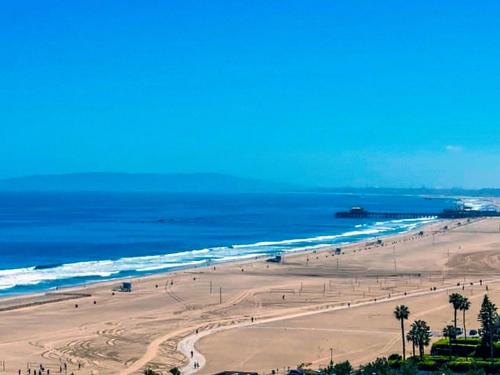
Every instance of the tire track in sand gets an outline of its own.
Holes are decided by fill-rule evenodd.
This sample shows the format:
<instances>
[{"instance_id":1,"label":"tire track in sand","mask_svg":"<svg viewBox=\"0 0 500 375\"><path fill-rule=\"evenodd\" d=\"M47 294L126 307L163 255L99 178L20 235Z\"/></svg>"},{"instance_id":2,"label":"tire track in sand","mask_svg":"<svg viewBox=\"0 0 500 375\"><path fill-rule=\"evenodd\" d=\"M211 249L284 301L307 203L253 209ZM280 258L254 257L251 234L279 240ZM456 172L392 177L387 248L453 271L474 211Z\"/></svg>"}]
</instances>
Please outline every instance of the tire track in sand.
<instances>
[{"instance_id":1,"label":"tire track in sand","mask_svg":"<svg viewBox=\"0 0 500 375\"><path fill-rule=\"evenodd\" d=\"M178 345L178 350L191 360L180 372L184 375L190 375L195 373L202 369L206 364L206 360L202 353L197 350L195 344L201 338L218 332L255 325L303 317L323 313L362 307L376 304L380 304L409 298L434 294L457 290L463 288L460 286L453 286L432 291L428 290L390 297L385 297L372 301L368 301L324 308L301 312L269 318L259 319L259 322L245 322L227 326L221 326L203 331L197 334L191 334L180 341ZM397 337L394 337L383 348L389 348L397 341ZM487 283L495 283L500 281L500 279L491 279ZM198 362L199 367L194 369L194 361ZM193 351L193 357L189 354Z\"/></svg>"}]
</instances>

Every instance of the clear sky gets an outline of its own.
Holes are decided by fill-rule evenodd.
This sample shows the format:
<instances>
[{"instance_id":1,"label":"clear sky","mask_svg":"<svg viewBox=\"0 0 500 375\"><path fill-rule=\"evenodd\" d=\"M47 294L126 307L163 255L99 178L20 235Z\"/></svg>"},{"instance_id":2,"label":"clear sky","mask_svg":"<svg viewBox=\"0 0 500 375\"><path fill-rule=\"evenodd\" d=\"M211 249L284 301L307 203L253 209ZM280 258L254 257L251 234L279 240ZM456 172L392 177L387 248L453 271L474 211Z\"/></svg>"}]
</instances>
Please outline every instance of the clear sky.
<instances>
[{"instance_id":1,"label":"clear sky","mask_svg":"<svg viewBox=\"0 0 500 375\"><path fill-rule=\"evenodd\" d=\"M500 186L500 1L255 1L146 1L38 1L0 1L0 177L53 173L100 171L127 172L219 172L295 183L338 186Z\"/></svg>"}]
</instances>

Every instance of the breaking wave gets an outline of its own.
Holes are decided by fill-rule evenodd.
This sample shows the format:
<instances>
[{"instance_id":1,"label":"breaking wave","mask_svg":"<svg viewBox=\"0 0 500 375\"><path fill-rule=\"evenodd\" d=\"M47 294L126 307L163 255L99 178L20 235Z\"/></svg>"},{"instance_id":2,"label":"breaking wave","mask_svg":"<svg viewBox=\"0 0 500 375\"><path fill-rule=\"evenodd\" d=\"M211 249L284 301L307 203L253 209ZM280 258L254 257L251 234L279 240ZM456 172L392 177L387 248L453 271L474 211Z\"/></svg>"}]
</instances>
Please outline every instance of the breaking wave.
<instances>
[{"instance_id":1,"label":"breaking wave","mask_svg":"<svg viewBox=\"0 0 500 375\"><path fill-rule=\"evenodd\" d=\"M315 236L308 238L302 238L273 241L265 241L248 244L238 244L231 246L218 247L147 256L127 257L116 259L78 262L65 264L37 265L30 267L0 270L0 292L6 292L20 290L49 289L57 286L81 284L87 282L97 281L123 277L141 275L223 262L243 260L285 252L293 252L324 247L333 244L347 243L368 238L399 233L413 230L419 226L432 222L436 219L409 219L385 221L373 223L356 225L354 229L340 234Z\"/></svg>"}]
</instances>

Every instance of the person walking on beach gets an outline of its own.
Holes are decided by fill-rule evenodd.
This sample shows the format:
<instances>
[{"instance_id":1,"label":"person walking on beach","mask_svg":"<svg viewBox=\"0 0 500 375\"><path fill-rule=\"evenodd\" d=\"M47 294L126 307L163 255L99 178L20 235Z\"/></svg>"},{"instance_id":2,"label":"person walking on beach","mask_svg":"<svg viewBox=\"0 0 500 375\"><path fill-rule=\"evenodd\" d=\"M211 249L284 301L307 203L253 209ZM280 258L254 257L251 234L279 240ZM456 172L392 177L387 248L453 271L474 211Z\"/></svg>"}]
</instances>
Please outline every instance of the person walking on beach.
<instances>
[{"instance_id":1,"label":"person walking on beach","mask_svg":"<svg viewBox=\"0 0 500 375\"><path fill-rule=\"evenodd\" d=\"M193 358L194 353L192 349L190 352L191 358Z\"/></svg>"}]
</instances>

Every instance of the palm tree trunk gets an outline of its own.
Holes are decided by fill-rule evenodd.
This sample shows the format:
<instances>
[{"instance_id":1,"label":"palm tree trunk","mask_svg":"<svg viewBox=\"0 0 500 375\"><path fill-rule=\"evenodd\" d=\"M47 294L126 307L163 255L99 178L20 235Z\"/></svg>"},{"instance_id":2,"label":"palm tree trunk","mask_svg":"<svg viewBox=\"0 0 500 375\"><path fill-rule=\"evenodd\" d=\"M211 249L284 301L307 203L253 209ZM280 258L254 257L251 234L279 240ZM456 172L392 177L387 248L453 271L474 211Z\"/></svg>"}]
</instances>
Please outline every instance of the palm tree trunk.
<instances>
[{"instance_id":1,"label":"palm tree trunk","mask_svg":"<svg viewBox=\"0 0 500 375\"><path fill-rule=\"evenodd\" d=\"M466 310L463 310L463 320L464 334L465 340L467 340L466 325L466 319L465 321L466 315Z\"/></svg>"},{"instance_id":2,"label":"palm tree trunk","mask_svg":"<svg viewBox=\"0 0 500 375\"><path fill-rule=\"evenodd\" d=\"M457 325L457 309L454 309L454 327L456 331Z\"/></svg>"},{"instance_id":3,"label":"palm tree trunk","mask_svg":"<svg viewBox=\"0 0 500 375\"><path fill-rule=\"evenodd\" d=\"M423 343L419 343L419 349L420 359L423 360L424 354L424 347Z\"/></svg>"},{"instance_id":4,"label":"palm tree trunk","mask_svg":"<svg viewBox=\"0 0 500 375\"><path fill-rule=\"evenodd\" d=\"M414 358L416 353L415 352L416 349L415 347L415 343L413 340L412 343L412 350L413 356Z\"/></svg>"},{"instance_id":5,"label":"palm tree trunk","mask_svg":"<svg viewBox=\"0 0 500 375\"><path fill-rule=\"evenodd\" d=\"M405 320L401 319L401 325L402 343L403 352L402 355L404 361L406 356L405 349L405 343L404 326L404 321Z\"/></svg>"}]
</instances>

